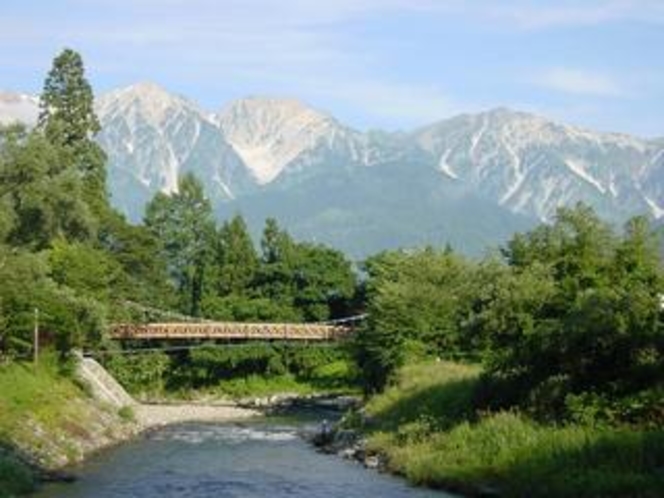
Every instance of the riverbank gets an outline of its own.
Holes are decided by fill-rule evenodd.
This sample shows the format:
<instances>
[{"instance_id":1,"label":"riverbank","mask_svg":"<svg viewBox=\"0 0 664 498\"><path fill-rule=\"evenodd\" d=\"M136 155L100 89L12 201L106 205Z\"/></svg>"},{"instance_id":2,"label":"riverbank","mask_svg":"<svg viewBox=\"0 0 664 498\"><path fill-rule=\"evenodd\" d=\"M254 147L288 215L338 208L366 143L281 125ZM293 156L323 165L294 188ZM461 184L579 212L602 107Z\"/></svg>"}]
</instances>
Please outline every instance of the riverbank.
<instances>
[{"instance_id":1,"label":"riverbank","mask_svg":"<svg viewBox=\"0 0 664 498\"><path fill-rule=\"evenodd\" d=\"M0 366L0 442L3 446L0 467L11 470L0 471L0 494L11 495L29 491L39 479L55 476L52 471L77 462L98 449L131 437L139 432L139 427L128 412L118 410L97 402L91 396L85 385L60 374L58 365L54 358L44 356L38 367L25 363L13 363Z\"/></svg>"},{"instance_id":2,"label":"riverbank","mask_svg":"<svg viewBox=\"0 0 664 498\"><path fill-rule=\"evenodd\" d=\"M79 462L100 450L138 436L143 431L164 425L182 422L218 422L244 419L260 415L259 411L227 404L211 406L201 404L135 405L118 407L96 399L88 385L70 376L62 376L55 358L44 357L38 367L28 363L13 363L0 366L0 497L13 496L31 492L40 481L72 478L61 469Z\"/></svg>"},{"instance_id":3,"label":"riverbank","mask_svg":"<svg viewBox=\"0 0 664 498\"><path fill-rule=\"evenodd\" d=\"M362 411L347 419L338 435L350 443L345 446L335 439L329 447L341 455L372 463L392 473L404 476L413 484L455 491L467 496L562 497L622 497L626 496L659 497L664 485L664 431L579 425L546 425L537 423L519 412L476 413L472 407L473 393L481 371L478 367L441 362L430 364L410 366L401 371L397 382L383 393L371 399ZM361 441L352 437L352 430L362 435Z\"/></svg>"}]
</instances>

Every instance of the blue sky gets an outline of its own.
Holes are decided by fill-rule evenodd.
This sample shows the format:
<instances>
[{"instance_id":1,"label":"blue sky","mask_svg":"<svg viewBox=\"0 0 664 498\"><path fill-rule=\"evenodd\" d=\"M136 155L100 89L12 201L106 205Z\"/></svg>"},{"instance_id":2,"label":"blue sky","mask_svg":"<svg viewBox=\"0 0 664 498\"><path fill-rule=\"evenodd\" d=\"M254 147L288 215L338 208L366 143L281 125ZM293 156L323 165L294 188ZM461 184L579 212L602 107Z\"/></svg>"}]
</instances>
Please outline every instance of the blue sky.
<instances>
[{"instance_id":1,"label":"blue sky","mask_svg":"<svg viewBox=\"0 0 664 498\"><path fill-rule=\"evenodd\" d=\"M5 0L0 5L0 89L38 93L53 57L64 47L72 47L83 55L88 75L97 93L139 81L151 81L194 100L208 110L216 110L232 99L250 95L294 96L357 128L412 129L456 114L503 106L539 113L555 119L601 130L626 132L646 136L664 136L664 0L579 0L575 1L465 0Z\"/></svg>"}]
</instances>

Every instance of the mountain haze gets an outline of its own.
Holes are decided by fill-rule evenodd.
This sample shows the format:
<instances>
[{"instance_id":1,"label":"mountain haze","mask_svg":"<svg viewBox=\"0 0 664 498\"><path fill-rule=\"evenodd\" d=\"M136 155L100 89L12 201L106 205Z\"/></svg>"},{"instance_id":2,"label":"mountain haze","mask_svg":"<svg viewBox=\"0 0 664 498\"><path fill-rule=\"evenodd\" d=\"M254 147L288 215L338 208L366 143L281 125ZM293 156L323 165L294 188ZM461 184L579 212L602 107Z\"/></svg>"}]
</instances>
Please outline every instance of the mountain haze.
<instances>
[{"instance_id":1,"label":"mountain haze","mask_svg":"<svg viewBox=\"0 0 664 498\"><path fill-rule=\"evenodd\" d=\"M109 157L109 186L114 204L134 220L140 220L145 203L158 191L173 192L179 175L190 170L203 181L221 219L240 211L247 219L256 235L268 215L277 218L298 237L330 243L359 257L389 247L450 243L463 251L476 254L540 220L550 220L558 207L582 201L593 206L602 216L619 224L634 214L648 214L657 219L664 218L664 142L611 133L601 133L556 123L539 116L500 108L477 114L463 114L407 133L361 132L344 125L330 115L292 99L254 97L233 101L216 114L207 113L185 97L173 95L152 83L141 83L103 95L96 104L102 127L99 140ZM0 123L16 120L34 123L37 101L27 96L0 93Z\"/></svg>"}]
</instances>

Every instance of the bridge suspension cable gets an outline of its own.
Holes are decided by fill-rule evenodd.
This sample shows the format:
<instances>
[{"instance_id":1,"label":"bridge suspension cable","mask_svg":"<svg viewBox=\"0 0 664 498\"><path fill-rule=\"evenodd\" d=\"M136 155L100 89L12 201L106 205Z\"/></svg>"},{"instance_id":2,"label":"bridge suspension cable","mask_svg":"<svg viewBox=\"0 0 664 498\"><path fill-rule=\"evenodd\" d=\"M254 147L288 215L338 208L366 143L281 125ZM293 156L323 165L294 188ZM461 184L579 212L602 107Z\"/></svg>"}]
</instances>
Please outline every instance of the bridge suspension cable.
<instances>
[{"instance_id":1,"label":"bridge suspension cable","mask_svg":"<svg viewBox=\"0 0 664 498\"><path fill-rule=\"evenodd\" d=\"M216 320L200 317L195 317L171 311L148 306L128 300L124 300L123 304L129 307L145 313L149 313L162 316L179 322L188 323L215 323ZM311 324L312 325L341 325L349 323L356 323L364 320L368 316L366 313L347 317L315 322L304 322L303 325Z\"/></svg>"}]
</instances>

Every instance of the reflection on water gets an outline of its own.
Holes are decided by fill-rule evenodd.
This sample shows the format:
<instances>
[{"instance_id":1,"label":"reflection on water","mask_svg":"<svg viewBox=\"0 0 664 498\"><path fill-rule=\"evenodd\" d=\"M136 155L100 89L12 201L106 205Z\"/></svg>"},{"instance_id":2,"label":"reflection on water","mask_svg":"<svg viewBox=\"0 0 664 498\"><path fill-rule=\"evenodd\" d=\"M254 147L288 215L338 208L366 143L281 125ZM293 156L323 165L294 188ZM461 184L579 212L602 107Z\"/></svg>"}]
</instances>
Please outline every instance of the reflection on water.
<instances>
[{"instance_id":1,"label":"reflection on water","mask_svg":"<svg viewBox=\"0 0 664 498\"><path fill-rule=\"evenodd\" d=\"M222 424L185 424L161 429L142 439L108 451L93 459L77 471L81 478L76 483L67 485L59 484L46 487L36 496L43 498L64 497L124 498L129 497L161 498L178 497L240 497L244 498L261 497L374 497L378 498L419 497L442 497L442 493L411 488L401 480L363 469L358 464L315 452L298 434L306 426L265 421L246 425Z\"/></svg>"}]
</instances>

